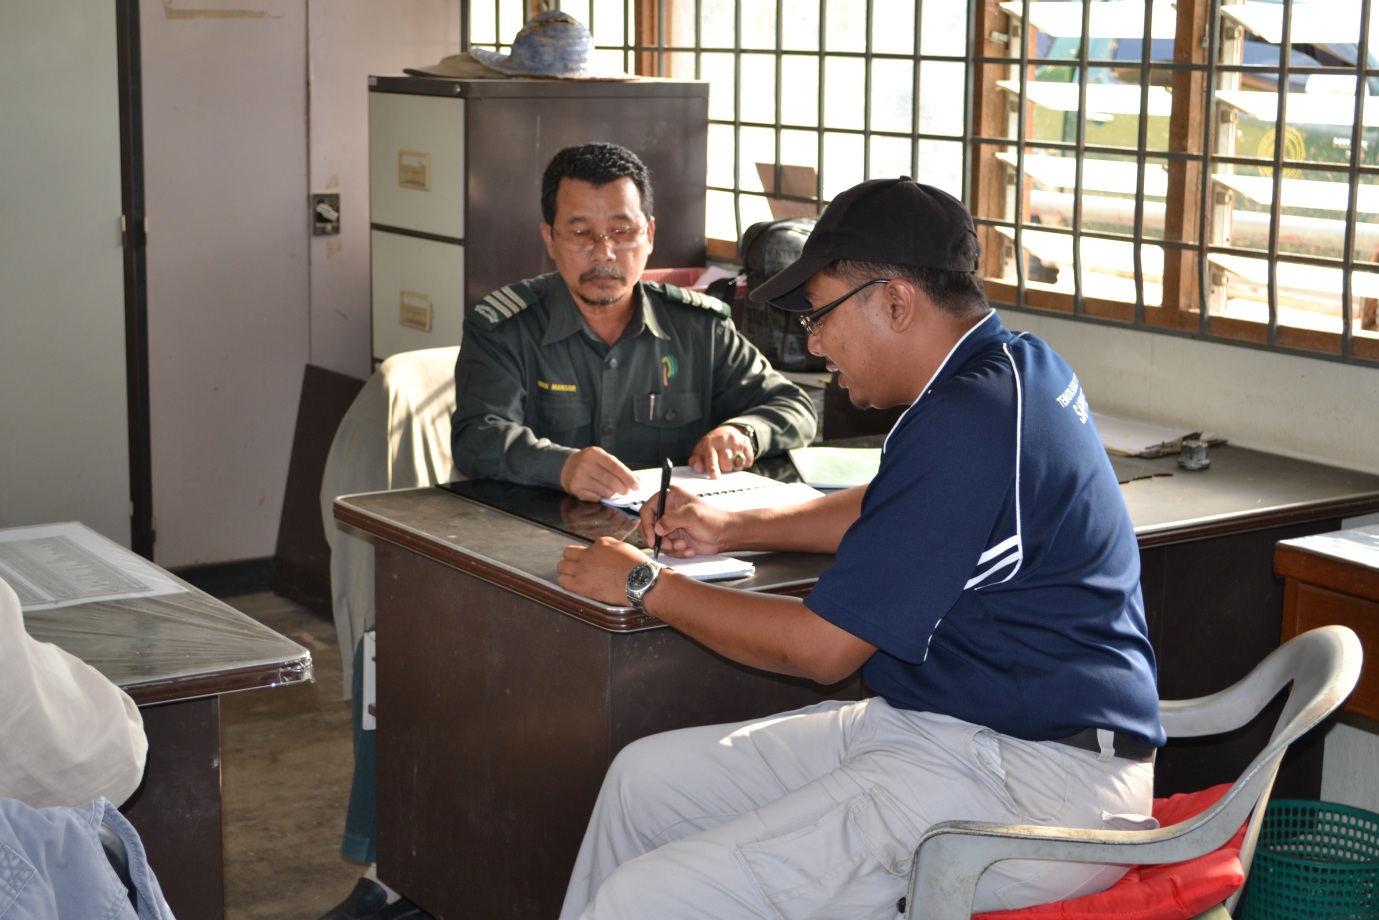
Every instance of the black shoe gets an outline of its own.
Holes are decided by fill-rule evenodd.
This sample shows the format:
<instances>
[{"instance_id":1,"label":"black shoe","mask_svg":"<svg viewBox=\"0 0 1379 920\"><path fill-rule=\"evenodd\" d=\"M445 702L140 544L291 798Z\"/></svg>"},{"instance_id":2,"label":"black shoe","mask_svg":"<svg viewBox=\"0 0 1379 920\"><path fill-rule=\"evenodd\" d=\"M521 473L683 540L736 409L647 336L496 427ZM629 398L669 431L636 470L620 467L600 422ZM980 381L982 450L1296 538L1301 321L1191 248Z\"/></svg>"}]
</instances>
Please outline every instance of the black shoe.
<instances>
[{"instance_id":1,"label":"black shoe","mask_svg":"<svg viewBox=\"0 0 1379 920\"><path fill-rule=\"evenodd\" d=\"M432 920L431 916L405 897L401 897L396 901L384 907L376 916L377 920Z\"/></svg>"},{"instance_id":2,"label":"black shoe","mask_svg":"<svg viewBox=\"0 0 1379 920\"><path fill-rule=\"evenodd\" d=\"M406 898L400 898L389 905L386 900L387 894L383 887L371 879L361 878L349 896L321 917L320 920L430 920L430 916Z\"/></svg>"},{"instance_id":3,"label":"black shoe","mask_svg":"<svg viewBox=\"0 0 1379 920\"><path fill-rule=\"evenodd\" d=\"M401 897L375 914L377 920L433 920L431 916L406 898Z\"/></svg>"}]
</instances>

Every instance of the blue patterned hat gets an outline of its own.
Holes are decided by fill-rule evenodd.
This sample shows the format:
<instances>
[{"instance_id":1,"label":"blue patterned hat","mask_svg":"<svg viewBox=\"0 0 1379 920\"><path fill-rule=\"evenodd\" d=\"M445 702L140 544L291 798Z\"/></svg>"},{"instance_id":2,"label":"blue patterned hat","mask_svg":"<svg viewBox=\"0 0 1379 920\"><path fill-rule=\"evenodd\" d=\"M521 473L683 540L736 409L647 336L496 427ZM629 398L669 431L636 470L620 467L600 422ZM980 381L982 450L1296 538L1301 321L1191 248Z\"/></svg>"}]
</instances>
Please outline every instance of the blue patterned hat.
<instances>
[{"instance_id":1,"label":"blue patterned hat","mask_svg":"<svg viewBox=\"0 0 1379 920\"><path fill-rule=\"evenodd\" d=\"M567 13L557 10L540 13L528 20L513 42L508 55L477 47L469 49L474 58L489 68L508 75L551 78L578 79L591 77L588 64L593 47L592 36L588 28Z\"/></svg>"}]
</instances>

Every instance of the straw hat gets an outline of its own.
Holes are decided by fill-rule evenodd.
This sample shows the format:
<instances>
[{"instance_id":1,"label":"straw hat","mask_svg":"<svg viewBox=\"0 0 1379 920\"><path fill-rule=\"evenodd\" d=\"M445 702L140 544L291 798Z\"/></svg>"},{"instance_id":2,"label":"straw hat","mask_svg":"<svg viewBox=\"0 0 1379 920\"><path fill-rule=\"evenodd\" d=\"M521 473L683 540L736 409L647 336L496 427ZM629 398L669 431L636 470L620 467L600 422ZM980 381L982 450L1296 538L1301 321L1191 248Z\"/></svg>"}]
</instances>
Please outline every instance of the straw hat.
<instances>
[{"instance_id":1,"label":"straw hat","mask_svg":"<svg viewBox=\"0 0 1379 920\"><path fill-rule=\"evenodd\" d=\"M500 78L505 75L496 72L474 58L469 51L444 57L438 64L414 68L403 68L406 74L417 76L433 76L464 79L491 78Z\"/></svg>"}]
</instances>

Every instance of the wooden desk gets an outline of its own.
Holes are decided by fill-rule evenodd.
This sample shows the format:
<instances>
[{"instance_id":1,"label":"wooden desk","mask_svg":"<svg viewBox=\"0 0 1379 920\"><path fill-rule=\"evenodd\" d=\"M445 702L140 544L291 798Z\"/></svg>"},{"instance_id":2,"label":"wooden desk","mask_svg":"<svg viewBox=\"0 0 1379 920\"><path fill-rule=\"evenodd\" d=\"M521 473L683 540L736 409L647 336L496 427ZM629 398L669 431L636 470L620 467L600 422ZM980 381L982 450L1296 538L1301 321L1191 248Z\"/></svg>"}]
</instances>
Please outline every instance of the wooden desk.
<instances>
[{"instance_id":1,"label":"wooden desk","mask_svg":"<svg viewBox=\"0 0 1379 920\"><path fill-rule=\"evenodd\" d=\"M1379 525L1308 536L1280 542L1275 553L1276 572L1285 578L1283 636L1285 640L1319 625L1340 624L1355 630L1363 645L1366 663L1356 688L1343 707L1347 711L1372 720L1379 719L1379 653Z\"/></svg>"},{"instance_id":2,"label":"wooden desk","mask_svg":"<svg viewBox=\"0 0 1379 920\"><path fill-rule=\"evenodd\" d=\"M312 679L310 651L177 578L185 592L127 600L90 603L25 613L26 630L36 639L51 642L87 662L128 693L140 708L149 745L145 775L139 788L121 810L138 831L166 899L179 920L219 920L225 916L222 831L219 694ZM111 542L112 551L127 552Z\"/></svg>"},{"instance_id":3,"label":"wooden desk","mask_svg":"<svg viewBox=\"0 0 1379 920\"><path fill-rule=\"evenodd\" d=\"M854 698L861 692L858 682L821 690L810 682L765 674L727 661L632 609L609 607L558 588L555 564L572 537L436 488L344 497L336 501L336 517L376 536L378 835L380 876L438 917L555 917L599 786L613 755L631 740L662 730L763 716L835 696ZM760 590L806 592L832 557L804 554L759 556L757 575L737 583Z\"/></svg>"},{"instance_id":4,"label":"wooden desk","mask_svg":"<svg viewBox=\"0 0 1379 920\"><path fill-rule=\"evenodd\" d=\"M1273 572L1274 546L1278 541L1338 529L1343 519L1379 510L1379 477L1231 446L1212 448L1210 468L1196 473L1179 470L1173 457L1144 462L1172 476L1135 480L1122 487L1141 548L1142 586L1150 635L1158 656L1161 699L1181 699L1213 693L1241 678L1281 642L1283 583ZM1236 737L1205 741L1177 740L1161 751L1156 766L1156 789L1160 794L1201 789L1234 779L1266 742L1282 703L1270 707ZM1274 789L1276 798L1320 798L1322 734L1313 733L1292 746Z\"/></svg>"},{"instance_id":5,"label":"wooden desk","mask_svg":"<svg viewBox=\"0 0 1379 920\"><path fill-rule=\"evenodd\" d=\"M673 727L762 716L829 696L851 698L863 691L855 684L821 690L808 684L741 668L627 608L610 607L565 592L556 585L555 564L570 536L436 488L342 497L335 502L336 518L376 536L378 655L378 836L381 877L439 918L490 916L547 918L555 915L606 764L626 742ZM1214 449L1209 471L1180 472L1172 458L1152 462L1164 476L1127 483L1124 490L1142 547L1146 604L1164 696L1192 696L1220 689L1245 673L1279 642L1282 596L1271 566L1273 544L1283 538L1337 528L1340 518L1379 510L1379 478L1229 447ZM1259 722L1256 734L1206 746L1161 752L1160 791L1198 789L1234 777L1264 743L1269 726ZM749 588L803 595L830 560L824 556L785 554L762 557ZM1301 783L1319 783L1319 764Z\"/></svg>"}]
</instances>

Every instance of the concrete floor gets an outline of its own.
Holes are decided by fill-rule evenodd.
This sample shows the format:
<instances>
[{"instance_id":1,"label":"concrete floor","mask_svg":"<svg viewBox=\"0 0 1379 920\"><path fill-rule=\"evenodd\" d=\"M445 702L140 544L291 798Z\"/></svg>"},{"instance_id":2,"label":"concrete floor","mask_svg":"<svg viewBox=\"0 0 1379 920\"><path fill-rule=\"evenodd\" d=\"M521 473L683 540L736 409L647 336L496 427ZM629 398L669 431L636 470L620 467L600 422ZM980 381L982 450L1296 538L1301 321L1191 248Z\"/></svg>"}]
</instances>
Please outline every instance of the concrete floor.
<instances>
[{"instance_id":1,"label":"concrete floor","mask_svg":"<svg viewBox=\"0 0 1379 920\"><path fill-rule=\"evenodd\" d=\"M341 699L341 669L334 623L286 599L268 593L224 598L227 603L311 650L315 666L315 682L249 691L222 697L222 769L226 920L315 920L348 893L365 867L342 860L339 848L352 771L350 704Z\"/></svg>"}]
</instances>

